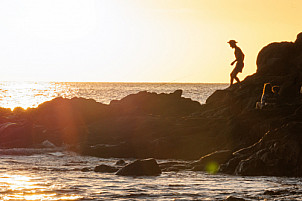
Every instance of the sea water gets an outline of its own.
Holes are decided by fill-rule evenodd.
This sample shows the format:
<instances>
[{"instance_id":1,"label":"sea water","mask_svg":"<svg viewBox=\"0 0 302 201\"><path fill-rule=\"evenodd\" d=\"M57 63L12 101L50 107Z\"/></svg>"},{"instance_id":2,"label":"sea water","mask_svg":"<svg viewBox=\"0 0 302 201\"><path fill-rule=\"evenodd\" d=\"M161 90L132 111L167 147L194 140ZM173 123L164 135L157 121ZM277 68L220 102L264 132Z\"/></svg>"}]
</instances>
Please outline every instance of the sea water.
<instances>
[{"instance_id":1,"label":"sea water","mask_svg":"<svg viewBox=\"0 0 302 201\"><path fill-rule=\"evenodd\" d=\"M94 167L101 164L114 165L118 159L114 158L106 159L79 155L68 151L61 147L56 148L34 149L0 149L0 200L223 200L230 196L252 200L302 200L302 179L298 178L276 177L247 177L218 174L213 175L202 172L183 171L175 172L163 172L160 176L152 177L132 177L118 176L113 173L97 173L93 171ZM1 93L0 106L9 108L22 107L35 107L44 102L59 96L68 98L79 97L92 98L99 102L107 104L112 100L118 100L129 94L143 91L172 93L176 88L184 91L183 96L204 103L207 97L216 90L226 88L228 84L196 84L136 83L73 83L19 82L1 82ZM124 159L129 163L135 159ZM159 164L168 160L158 160ZM86 173L83 168L90 170Z\"/></svg>"},{"instance_id":2,"label":"sea water","mask_svg":"<svg viewBox=\"0 0 302 201\"><path fill-rule=\"evenodd\" d=\"M190 98L193 100L205 103L206 100L215 90L227 88L228 84L195 84L191 83L187 84L179 83L117 83L75 82L0 82L0 107L11 108L20 107L25 108L32 107L36 107L43 102L48 101L54 98L59 97L69 98L78 97L90 98L105 104L109 104L111 100L119 100L128 95L137 93L140 91L144 91L160 93L171 93L179 89L183 89L183 97Z\"/></svg>"}]
</instances>

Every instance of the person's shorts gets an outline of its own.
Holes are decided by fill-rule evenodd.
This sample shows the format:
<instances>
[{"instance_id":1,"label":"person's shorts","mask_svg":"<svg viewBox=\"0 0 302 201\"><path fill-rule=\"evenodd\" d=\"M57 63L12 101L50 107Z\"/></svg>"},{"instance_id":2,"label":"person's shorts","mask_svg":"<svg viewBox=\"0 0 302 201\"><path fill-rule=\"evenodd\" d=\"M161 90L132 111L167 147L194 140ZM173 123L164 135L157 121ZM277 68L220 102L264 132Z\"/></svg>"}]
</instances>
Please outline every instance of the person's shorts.
<instances>
[{"instance_id":1,"label":"person's shorts","mask_svg":"<svg viewBox=\"0 0 302 201\"><path fill-rule=\"evenodd\" d=\"M236 77L236 76L240 71L241 73L244 66L244 63L241 63L237 62L235 67L233 71L231 72L231 76Z\"/></svg>"}]
</instances>

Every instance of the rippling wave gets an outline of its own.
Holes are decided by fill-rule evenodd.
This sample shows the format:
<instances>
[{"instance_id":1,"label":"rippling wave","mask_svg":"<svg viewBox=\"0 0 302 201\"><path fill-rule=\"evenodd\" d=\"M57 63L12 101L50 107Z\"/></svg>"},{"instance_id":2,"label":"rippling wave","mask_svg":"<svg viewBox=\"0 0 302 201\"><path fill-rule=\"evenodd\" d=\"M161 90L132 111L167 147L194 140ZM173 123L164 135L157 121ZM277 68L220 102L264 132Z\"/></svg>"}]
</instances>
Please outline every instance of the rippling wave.
<instances>
[{"instance_id":1,"label":"rippling wave","mask_svg":"<svg viewBox=\"0 0 302 201\"><path fill-rule=\"evenodd\" d=\"M212 175L201 172L182 171L178 172L164 172L160 176L154 177L130 177L118 176L113 173L98 173L92 171L94 167L101 164L114 165L118 159L104 159L100 158L76 155L75 153L62 151L51 154L48 151L44 153L34 153L31 155L18 156L14 155L2 155L0 159L0 200L163 200L222 200L229 196L232 196L249 200L301 200L302 186L302 180L297 178L259 177L247 177L223 175ZM91 171L80 171L84 168L88 168ZM125 159L127 163L133 161L133 159ZM159 159L159 163L168 161Z\"/></svg>"}]
</instances>

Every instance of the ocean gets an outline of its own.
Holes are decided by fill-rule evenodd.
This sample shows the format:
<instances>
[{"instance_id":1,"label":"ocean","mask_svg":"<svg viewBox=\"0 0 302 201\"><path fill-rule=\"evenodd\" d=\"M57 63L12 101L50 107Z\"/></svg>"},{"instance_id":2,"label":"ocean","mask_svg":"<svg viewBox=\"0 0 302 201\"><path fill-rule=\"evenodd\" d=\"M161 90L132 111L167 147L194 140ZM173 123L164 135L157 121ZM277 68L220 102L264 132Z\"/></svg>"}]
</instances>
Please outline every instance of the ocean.
<instances>
[{"instance_id":1,"label":"ocean","mask_svg":"<svg viewBox=\"0 0 302 201\"><path fill-rule=\"evenodd\" d=\"M14 82L0 82L0 107L15 109L15 107L29 108L27 107L37 107L39 104L57 97L71 98L76 97L82 97L95 100L105 104L109 104L111 100L119 100L127 95L137 93L140 91L146 91L160 93L171 93L178 89L183 89L183 96L200 102L204 104L206 100L215 90L227 88L228 84L212 84L170 83L110 83L88 82Z\"/></svg>"},{"instance_id":2,"label":"ocean","mask_svg":"<svg viewBox=\"0 0 302 201\"><path fill-rule=\"evenodd\" d=\"M213 175L203 172L182 171L176 172L163 172L160 176L152 177L130 177L118 176L113 173L99 173L92 171L94 167L101 164L113 165L120 159L114 158L107 159L87 156L81 156L73 152L68 151L63 147L26 149L17 148L13 149L0 149L0 200L223 200L230 196L251 200L302 200L302 178L276 177L247 177L218 174ZM70 83L48 82L0 82L0 106L13 109L17 107L35 107L44 102L60 96L67 98L77 97L92 98L107 105L112 100L119 100L127 95L143 91L162 93L171 93L178 89L183 89L183 96L204 103L207 97L216 90L226 88L229 84L195 84L167 83ZM170 160L158 160L159 164ZM126 158L126 163L135 160ZM84 173L83 168L92 170Z\"/></svg>"}]
</instances>

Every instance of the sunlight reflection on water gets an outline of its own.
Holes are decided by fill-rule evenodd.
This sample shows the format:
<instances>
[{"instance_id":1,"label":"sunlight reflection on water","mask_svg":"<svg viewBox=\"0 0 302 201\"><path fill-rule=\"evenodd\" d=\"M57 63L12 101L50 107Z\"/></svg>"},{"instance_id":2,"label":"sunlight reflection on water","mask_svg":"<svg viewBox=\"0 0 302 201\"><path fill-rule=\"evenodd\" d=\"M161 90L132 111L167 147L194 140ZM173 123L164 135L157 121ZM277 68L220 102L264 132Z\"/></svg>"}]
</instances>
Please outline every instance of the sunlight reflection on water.
<instances>
[{"instance_id":1,"label":"sunlight reflection on water","mask_svg":"<svg viewBox=\"0 0 302 201\"><path fill-rule=\"evenodd\" d=\"M77 200L83 196L75 195L64 195L60 196L52 191L53 189L52 187L46 186L38 182L35 182L33 178L27 176L21 175L13 175L5 174L0 177L1 190L0 194L6 194L5 196L1 197L3 200ZM41 178L38 179L41 180Z\"/></svg>"},{"instance_id":2,"label":"sunlight reflection on water","mask_svg":"<svg viewBox=\"0 0 302 201\"><path fill-rule=\"evenodd\" d=\"M33 108L46 101L59 97L69 98L78 97L90 98L102 103L108 104L112 100L118 100L130 94L137 93L140 91L145 91L161 93L171 93L178 89L183 89L183 96L204 103L207 97L216 90L226 88L228 84L201 84L163 83L99 83L61 82L11 82L0 82L0 107L13 109L17 107L28 108Z\"/></svg>"},{"instance_id":3,"label":"sunlight reflection on water","mask_svg":"<svg viewBox=\"0 0 302 201\"><path fill-rule=\"evenodd\" d=\"M56 97L57 96L56 91L55 85L51 83L23 82L1 82L0 85L1 90L0 97L0 105L1 107L14 109L16 107L28 108L29 107L36 107L41 103L52 99Z\"/></svg>"}]
</instances>

